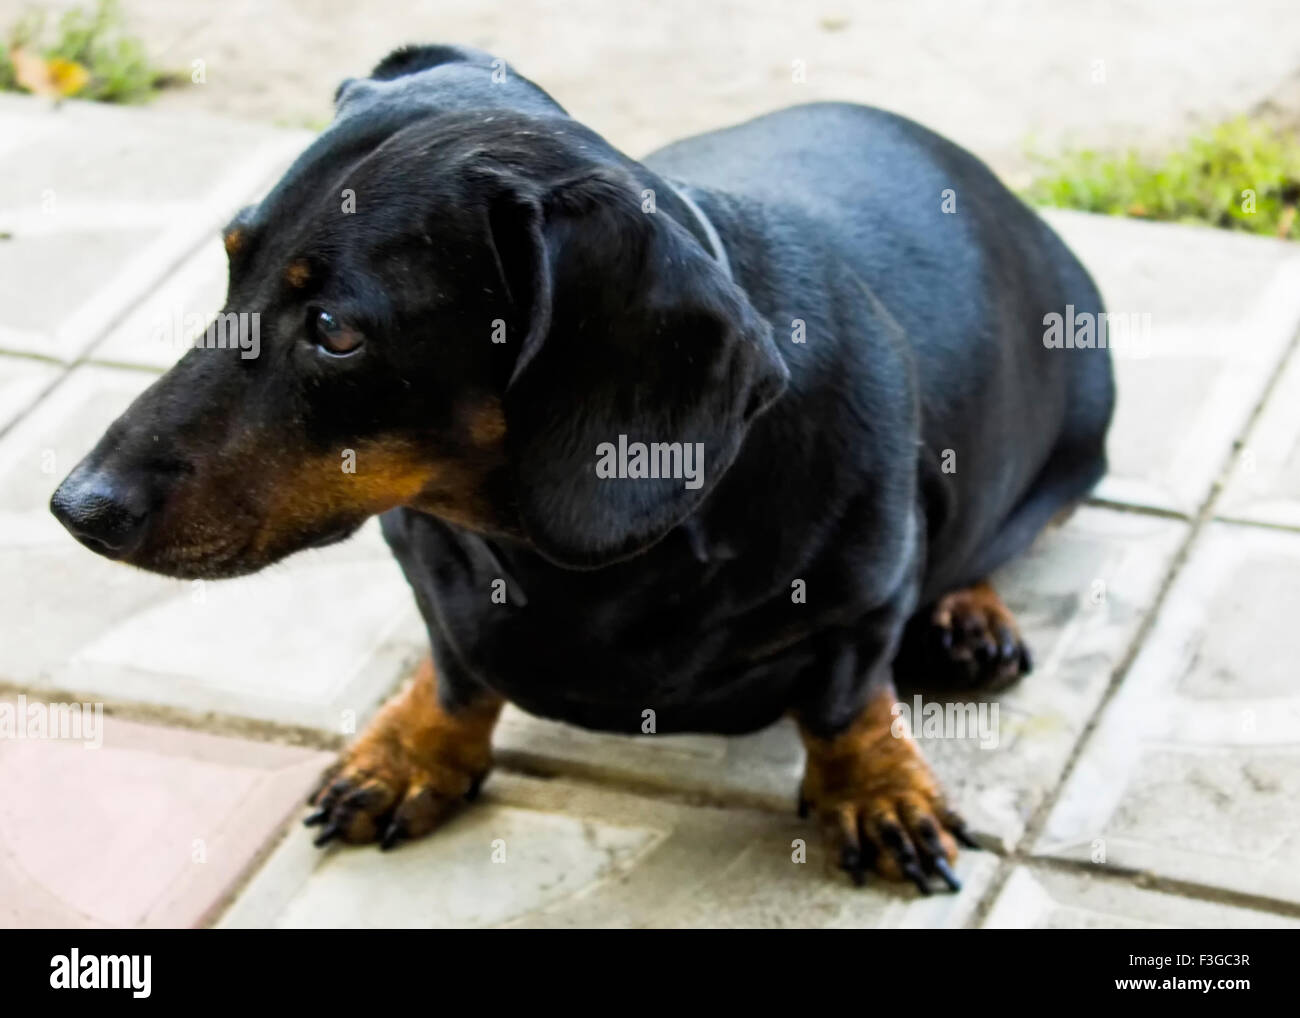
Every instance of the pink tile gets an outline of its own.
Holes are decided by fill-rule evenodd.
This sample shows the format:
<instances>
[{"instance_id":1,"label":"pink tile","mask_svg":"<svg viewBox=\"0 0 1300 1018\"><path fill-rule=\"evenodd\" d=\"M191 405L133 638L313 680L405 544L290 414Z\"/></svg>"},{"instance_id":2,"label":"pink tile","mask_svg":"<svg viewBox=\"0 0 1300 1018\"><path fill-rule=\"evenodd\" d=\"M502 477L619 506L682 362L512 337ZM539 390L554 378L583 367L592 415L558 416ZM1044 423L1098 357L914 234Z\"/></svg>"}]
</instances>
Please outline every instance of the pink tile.
<instances>
[{"instance_id":1,"label":"pink tile","mask_svg":"<svg viewBox=\"0 0 1300 1018\"><path fill-rule=\"evenodd\" d=\"M199 925L212 918L220 903L287 819L298 811L313 782L332 758L328 753L104 718L102 746L90 749L80 741L0 738L0 927L166 927Z\"/></svg>"}]
</instances>

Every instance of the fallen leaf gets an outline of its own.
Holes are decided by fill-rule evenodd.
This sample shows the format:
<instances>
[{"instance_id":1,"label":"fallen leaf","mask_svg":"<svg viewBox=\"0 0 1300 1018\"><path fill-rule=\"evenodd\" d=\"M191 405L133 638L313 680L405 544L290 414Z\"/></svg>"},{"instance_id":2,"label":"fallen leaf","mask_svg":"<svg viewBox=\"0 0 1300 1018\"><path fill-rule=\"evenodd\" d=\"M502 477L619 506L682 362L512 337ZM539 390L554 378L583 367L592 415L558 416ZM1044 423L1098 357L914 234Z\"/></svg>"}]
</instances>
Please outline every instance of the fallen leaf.
<instances>
[{"instance_id":1,"label":"fallen leaf","mask_svg":"<svg viewBox=\"0 0 1300 1018\"><path fill-rule=\"evenodd\" d=\"M15 70L15 78L18 84L31 93L50 98L61 98L73 95L85 86L91 75L84 66L75 61L59 58L48 60L20 48L10 50L9 56Z\"/></svg>"}]
</instances>

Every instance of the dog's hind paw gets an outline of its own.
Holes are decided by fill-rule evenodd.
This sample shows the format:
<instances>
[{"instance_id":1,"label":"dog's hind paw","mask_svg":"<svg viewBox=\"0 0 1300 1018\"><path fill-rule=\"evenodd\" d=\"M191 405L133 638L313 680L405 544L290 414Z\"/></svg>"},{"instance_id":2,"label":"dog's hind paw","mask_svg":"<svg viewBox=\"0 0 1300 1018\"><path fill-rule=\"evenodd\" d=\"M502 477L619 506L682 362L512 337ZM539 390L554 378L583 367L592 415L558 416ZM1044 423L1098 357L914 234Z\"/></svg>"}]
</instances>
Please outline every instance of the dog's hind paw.
<instances>
[{"instance_id":1,"label":"dog's hind paw","mask_svg":"<svg viewBox=\"0 0 1300 1018\"><path fill-rule=\"evenodd\" d=\"M383 707L312 798L315 809L303 822L322 827L314 842L320 847L334 840L357 844L378 841L384 850L402 841L429 833L453 812L459 803L474 798L491 765L490 736L502 703L498 700L477 704L452 714L439 704L431 663L426 662L414 678Z\"/></svg>"},{"instance_id":2,"label":"dog's hind paw","mask_svg":"<svg viewBox=\"0 0 1300 1018\"><path fill-rule=\"evenodd\" d=\"M931 668L927 679L948 687L993 691L1009 686L1032 671L1032 659L1012 614L991 585L985 581L968 588L949 593L937 602L931 615L929 632Z\"/></svg>"}]
</instances>

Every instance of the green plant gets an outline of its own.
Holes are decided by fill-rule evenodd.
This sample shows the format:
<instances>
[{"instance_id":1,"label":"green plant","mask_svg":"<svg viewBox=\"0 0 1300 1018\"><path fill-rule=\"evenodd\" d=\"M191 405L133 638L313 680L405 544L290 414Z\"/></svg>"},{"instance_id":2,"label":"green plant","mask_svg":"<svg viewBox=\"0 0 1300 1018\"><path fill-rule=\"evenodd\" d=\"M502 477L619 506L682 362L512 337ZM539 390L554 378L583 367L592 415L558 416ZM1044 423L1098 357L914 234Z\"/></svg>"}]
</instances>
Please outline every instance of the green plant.
<instances>
[{"instance_id":1,"label":"green plant","mask_svg":"<svg viewBox=\"0 0 1300 1018\"><path fill-rule=\"evenodd\" d=\"M170 81L170 77L152 66L141 42L126 33L117 0L99 0L92 9L77 7L65 12L50 30L44 11L29 12L14 25L0 51L0 90L21 91L118 103L139 102Z\"/></svg>"},{"instance_id":2,"label":"green plant","mask_svg":"<svg viewBox=\"0 0 1300 1018\"><path fill-rule=\"evenodd\" d=\"M1300 239L1297 206L1300 202L1300 138L1242 117L1228 122L1157 159L1147 159L1132 151L1116 154L1076 150L1054 160L1037 159L1047 170L1026 189L1023 197L1034 203L1110 214L1211 226Z\"/></svg>"}]
</instances>

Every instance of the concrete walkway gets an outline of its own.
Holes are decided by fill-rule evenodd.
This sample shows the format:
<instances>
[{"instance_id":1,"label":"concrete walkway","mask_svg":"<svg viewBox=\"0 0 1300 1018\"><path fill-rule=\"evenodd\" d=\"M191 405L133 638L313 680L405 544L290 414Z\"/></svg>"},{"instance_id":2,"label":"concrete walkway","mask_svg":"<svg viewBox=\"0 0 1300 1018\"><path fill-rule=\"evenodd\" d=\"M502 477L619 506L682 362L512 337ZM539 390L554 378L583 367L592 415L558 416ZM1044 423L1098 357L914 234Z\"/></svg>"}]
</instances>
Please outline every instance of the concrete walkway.
<instances>
[{"instance_id":1,"label":"concrete walkway","mask_svg":"<svg viewBox=\"0 0 1300 1018\"><path fill-rule=\"evenodd\" d=\"M695 132L794 104L829 98L874 104L913 117L974 151L1006 177L1026 171L1026 143L1048 154L1064 145L1157 147L1177 142L1210 124L1272 102L1287 122L1300 127L1300 15L1294 0L1179 0L1172 13L1170 0L869 0L564 0L435 0L386 6L382 13L350 0L121 0L128 27L143 40L156 63L190 78L199 60L205 82L166 92L156 102L173 110L214 112L283 125L321 125L329 119L331 98L341 77L366 74L389 50L406 43L453 42L478 46L500 56L552 93L575 117L635 154ZM32 0L0 0L0 25L12 23ZM86 0L41 0L50 9L83 4Z\"/></svg>"},{"instance_id":2,"label":"concrete walkway","mask_svg":"<svg viewBox=\"0 0 1300 1018\"><path fill-rule=\"evenodd\" d=\"M988 851L962 854L963 893L922 900L910 888L876 885L856 891L827 867L814 826L792 815L801 759L794 733L783 725L753 737L604 737L508 713L496 737L502 763L482 799L435 837L394 851L313 849L299 819L303 798L331 756L421 655L423 637L410 594L372 526L348 544L299 556L263 575L222 583L178 583L111 564L80 549L45 511L51 490L107 423L181 351L154 338L160 317L216 310L225 285L216 225L273 180L306 136L212 118L68 105L55 114L32 99L0 98L0 488L0 699L104 702L109 712L99 749L68 740L0 739L0 925L388 925L1241 926L1300 924L1300 689L1289 638L1300 588L1300 250L1277 241L1058 213L1050 217L1096 275L1112 311L1151 316L1141 348L1117 359L1121 403L1111 445L1112 472L1093 501L998 578L1035 648L1037 672L1000 698L999 742L923 739L923 746ZM808 861L791 861L802 838Z\"/></svg>"}]
</instances>

